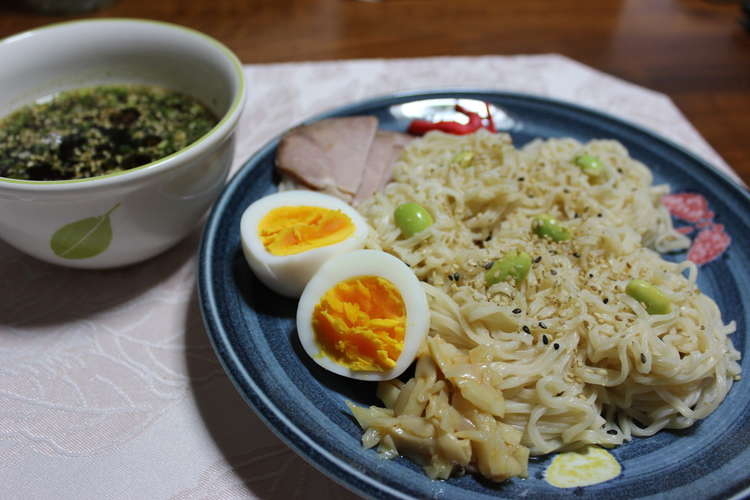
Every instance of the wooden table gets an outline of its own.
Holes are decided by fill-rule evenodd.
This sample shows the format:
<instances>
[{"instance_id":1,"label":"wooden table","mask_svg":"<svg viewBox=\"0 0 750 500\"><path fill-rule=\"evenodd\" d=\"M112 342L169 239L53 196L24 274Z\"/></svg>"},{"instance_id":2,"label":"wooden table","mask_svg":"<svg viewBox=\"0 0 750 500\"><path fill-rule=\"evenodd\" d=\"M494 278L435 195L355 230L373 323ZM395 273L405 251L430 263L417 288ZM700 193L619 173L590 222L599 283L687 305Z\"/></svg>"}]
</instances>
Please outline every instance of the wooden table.
<instances>
[{"instance_id":1,"label":"wooden table","mask_svg":"<svg viewBox=\"0 0 750 500\"><path fill-rule=\"evenodd\" d=\"M21 8L22 0L0 0L0 37L53 22L80 17L142 17L173 22L198 29L226 43L244 63L361 58L460 55L560 53L627 80L668 94L707 140L750 185L750 32L742 24L740 2L687 0L580 0L575 2L540 0L390 0L372 2L345 0L119 0L111 6L86 16L42 16Z\"/></svg>"}]
</instances>

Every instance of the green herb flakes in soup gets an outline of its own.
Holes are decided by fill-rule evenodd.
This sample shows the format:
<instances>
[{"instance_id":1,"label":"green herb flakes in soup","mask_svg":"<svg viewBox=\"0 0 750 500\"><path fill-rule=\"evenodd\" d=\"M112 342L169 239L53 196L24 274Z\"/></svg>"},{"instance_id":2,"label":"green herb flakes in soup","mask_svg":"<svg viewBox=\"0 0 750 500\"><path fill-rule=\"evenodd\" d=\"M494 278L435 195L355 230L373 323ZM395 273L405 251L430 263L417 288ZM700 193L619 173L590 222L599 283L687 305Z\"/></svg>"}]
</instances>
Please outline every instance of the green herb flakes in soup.
<instances>
[{"instance_id":1,"label":"green herb flakes in soup","mask_svg":"<svg viewBox=\"0 0 750 500\"><path fill-rule=\"evenodd\" d=\"M44 181L88 178L131 169L158 160L190 145L209 131L218 121L210 110L193 97L156 86L130 85L107 85L61 92L47 102L40 102L20 109L0 120L0 176L24 180Z\"/></svg>"}]
</instances>

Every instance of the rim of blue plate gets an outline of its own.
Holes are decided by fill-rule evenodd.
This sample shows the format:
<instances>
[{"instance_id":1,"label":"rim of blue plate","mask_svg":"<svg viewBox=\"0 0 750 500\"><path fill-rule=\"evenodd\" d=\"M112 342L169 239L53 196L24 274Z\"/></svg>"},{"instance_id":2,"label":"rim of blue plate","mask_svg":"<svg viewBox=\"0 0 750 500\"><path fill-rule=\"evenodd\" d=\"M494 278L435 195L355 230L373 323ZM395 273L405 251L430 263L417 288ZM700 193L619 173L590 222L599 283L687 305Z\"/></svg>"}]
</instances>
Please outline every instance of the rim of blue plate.
<instances>
[{"instance_id":1,"label":"rim of blue plate","mask_svg":"<svg viewBox=\"0 0 750 500\"><path fill-rule=\"evenodd\" d=\"M300 430L297 424L283 413L255 382L241 361L221 323L220 306L214 289L211 285L216 279L212 266L219 226L228 204L236 190L241 187L243 180L254 170L247 165L258 166L257 160L273 152L285 131L273 138L247 159L239 170L230 180L215 203L206 222L200 244L197 281L200 307L205 328L219 360L237 390L259 417L280 439L320 472L358 494L375 498L416 498L385 484L365 471L357 470ZM609 113L571 102L550 97L485 89L453 89L449 88L405 91L378 96L348 104L319 113L296 124L307 124L334 116L351 115L376 107L386 107L416 100L441 98L508 99L555 106L610 122L662 144L676 152L690 158L729 190L740 196L745 204L750 208L750 192L739 185L727 174L677 143L647 128ZM750 481L743 489L733 492L731 498L743 498L750 495Z\"/></svg>"}]
</instances>

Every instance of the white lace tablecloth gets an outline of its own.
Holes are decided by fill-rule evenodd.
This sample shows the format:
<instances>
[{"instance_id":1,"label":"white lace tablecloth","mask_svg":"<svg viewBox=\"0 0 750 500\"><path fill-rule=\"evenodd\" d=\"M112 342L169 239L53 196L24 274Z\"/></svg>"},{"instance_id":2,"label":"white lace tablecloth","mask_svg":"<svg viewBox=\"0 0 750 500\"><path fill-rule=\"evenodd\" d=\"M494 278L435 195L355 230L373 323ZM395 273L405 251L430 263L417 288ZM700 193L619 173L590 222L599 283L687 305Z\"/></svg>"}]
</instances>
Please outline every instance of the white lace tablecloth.
<instances>
[{"instance_id":1,"label":"white lace tablecloth","mask_svg":"<svg viewBox=\"0 0 750 500\"><path fill-rule=\"evenodd\" d=\"M216 359L202 325L196 294L195 280L200 229L163 255L126 269L94 272L60 268L29 258L0 241L0 498L94 498L98 499L171 498L351 498L352 494L323 476L288 449L259 420L234 389ZM240 126L235 171L261 145L290 126L328 108L395 91L453 88L511 90L568 100L614 114L651 128L684 146L731 175L731 170L701 137L665 95L641 88L557 55L532 56L369 60L246 66L250 98Z\"/></svg>"}]
</instances>

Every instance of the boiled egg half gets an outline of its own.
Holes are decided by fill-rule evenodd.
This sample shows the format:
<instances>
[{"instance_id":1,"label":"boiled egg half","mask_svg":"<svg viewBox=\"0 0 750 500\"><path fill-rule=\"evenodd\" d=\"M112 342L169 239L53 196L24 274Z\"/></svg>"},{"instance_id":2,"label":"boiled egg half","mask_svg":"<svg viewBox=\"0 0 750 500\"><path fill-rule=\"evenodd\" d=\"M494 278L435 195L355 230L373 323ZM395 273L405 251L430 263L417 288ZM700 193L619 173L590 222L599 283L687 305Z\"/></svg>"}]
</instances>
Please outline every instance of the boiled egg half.
<instances>
[{"instance_id":1,"label":"boiled egg half","mask_svg":"<svg viewBox=\"0 0 750 500\"><path fill-rule=\"evenodd\" d=\"M240 225L243 253L249 265L257 277L267 286L278 293L290 297L299 297L307 283L325 261L336 255L363 247L369 230L366 221L356 210L337 198L320 193L301 190L281 192L264 197L251 204L242 215Z\"/></svg>"},{"instance_id":2,"label":"boiled egg half","mask_svg":"<svg viewBox=\"0 0 750 500\"><path fill-rule=\"evenodd\" d=\"M337 374L360 380L377 381L393 379L405 371L413 361L429 328L430 313L424 289L412 270L397 258L384 252L373 250L356 250L332 258L323 264L304 289L298 305L296 322L300 342L307 354L320 366Z\"/></svg>"}]
</instances>

